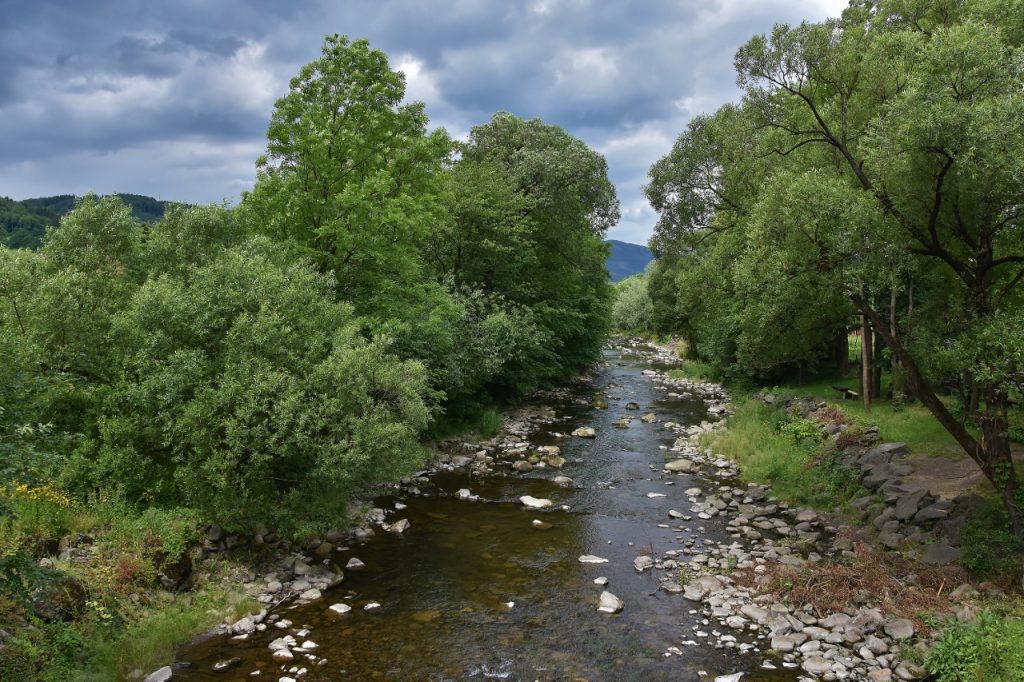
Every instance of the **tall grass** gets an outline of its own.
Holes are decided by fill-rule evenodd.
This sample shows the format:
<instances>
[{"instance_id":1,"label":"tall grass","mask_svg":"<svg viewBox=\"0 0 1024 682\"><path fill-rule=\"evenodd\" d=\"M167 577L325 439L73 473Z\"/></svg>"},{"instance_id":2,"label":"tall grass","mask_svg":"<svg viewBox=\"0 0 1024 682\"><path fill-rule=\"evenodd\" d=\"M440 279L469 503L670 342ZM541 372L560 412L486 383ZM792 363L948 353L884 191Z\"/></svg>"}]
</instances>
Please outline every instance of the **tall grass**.
<instances>
[{"instance_id":1,"label":"tall grass","mask_svg":"<svg viewBox=\"0 0 1024 682\"><path fill-rule=\"evenodd\" d=\"M860 492L854 474L835 461L835 453L826 448L815 434L820 434L816 426L808 425L806 420L792 418L782 410L764 405L754 400L748 400L735 405L735 414L729 417L728 428L711 434L708 443L716 454L721 454L737 461L740 466L742 479L746 481L771 484L775 495L792 504L830 508L849 500Z\"/></svg>"}]
</instances>

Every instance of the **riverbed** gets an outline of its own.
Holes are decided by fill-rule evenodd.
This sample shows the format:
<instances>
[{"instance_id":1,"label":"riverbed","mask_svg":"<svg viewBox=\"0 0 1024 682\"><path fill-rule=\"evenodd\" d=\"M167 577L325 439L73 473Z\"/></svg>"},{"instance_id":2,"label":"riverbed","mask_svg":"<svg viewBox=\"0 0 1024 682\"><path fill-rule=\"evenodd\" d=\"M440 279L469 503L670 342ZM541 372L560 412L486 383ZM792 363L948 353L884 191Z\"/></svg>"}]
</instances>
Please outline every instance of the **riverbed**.
<instances>
[{"instance_id":1,"label":"riverbed","mask_svg":"<svg viewBox=\"0 0 1024 682\"><path fill-rule=\"evenodd\" d=\"M479 478L466 469L433 473L427 495L388 495L374 501L375 506L392 511L388 520L408 519L410 526L403 534L380 532L336 550L328 561L342 568L355 556L366 568L346 571L343 582L320 599L304 605L281 604L275 612L292 623L286 628L271 626L243 640L214 636L181 650L174 680L279 679L324 680L706 680L743 671L743 682L777 682L797 680L796 671L765 668L767 645L753 634L740 632L723 642L715 633L722 628L702 615L699 605L662 588L663 570L636 571L633 561L642 554L658 558L675 548L681 565L709 544L729 540L726 513L705 520L689 515L688 488L716 489L724 483L720 478L662 474L667 452L677 437L664 423L697 424L709 418L704 400L695 395L673 397L644 370L664 369L651 348L611 348L591 381L548 403L556 417L527 436L531 446L557 445L566 461L563 469L535 468L525 475L495 466L497 474ZM274 661L268 643L290 633L297 642L294 661ZM598 599L606 589L625 602L619 614L598 612ZM553 508L527 510L518 499L524 495L552 500ZM594 439L566 435L582 425L595 428ZM556 474L571 477L575 485L565 488L552 482ZM328 608L342 602L352 611L339 616ZM213 671L216 662L239 659L223 672ZM607 563L580 563L582 554L607 559ZM670 518L668 510L680 510L690 518ZM614 424L625 416L633 417L625 429ZM475 499L461 499L457 491L467 489ZM654 414L652 424L640 420L643 414Z\"/></svg>"}]
</instances>

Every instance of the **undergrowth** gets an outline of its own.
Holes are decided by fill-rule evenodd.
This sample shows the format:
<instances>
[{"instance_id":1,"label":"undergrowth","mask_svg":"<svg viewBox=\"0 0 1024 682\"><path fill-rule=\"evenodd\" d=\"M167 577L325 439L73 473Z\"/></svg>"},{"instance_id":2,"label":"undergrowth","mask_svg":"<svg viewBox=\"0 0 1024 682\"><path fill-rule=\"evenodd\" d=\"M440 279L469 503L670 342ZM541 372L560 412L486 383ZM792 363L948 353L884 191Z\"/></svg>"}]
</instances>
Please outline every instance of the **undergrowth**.
<instances>
[{"instance_id":1,"label":"undergrowth","mask_svg":"<svg viewBox=\"0 0 1024 682\"><path fill-rule=\"evenodd\" d=\"M939 682L980 682L990 680L1004 682L1024 682L1024 621L1020 612L1003 609L984 611L971 623L953 620L947 624L940 638L927 657L924 665Z\"/></svg>"},{"instance_id":2,"label":"undergrowth","mask_svg":"<svg viewBox=\"0 0 1024 682\"><path fill-rule=\"evenodd\" d=\"M711 434L709 444L714 452L735 459L740 465L742 478L747 481L771 484L775 495L792 504L831 508L850 500L861 492L855 473L837 461L837 454L833 448L824 443L820 428L814 423L751 399L735 404L735 413L729 417L728 428Z\"/></svg>"}]
</instances>

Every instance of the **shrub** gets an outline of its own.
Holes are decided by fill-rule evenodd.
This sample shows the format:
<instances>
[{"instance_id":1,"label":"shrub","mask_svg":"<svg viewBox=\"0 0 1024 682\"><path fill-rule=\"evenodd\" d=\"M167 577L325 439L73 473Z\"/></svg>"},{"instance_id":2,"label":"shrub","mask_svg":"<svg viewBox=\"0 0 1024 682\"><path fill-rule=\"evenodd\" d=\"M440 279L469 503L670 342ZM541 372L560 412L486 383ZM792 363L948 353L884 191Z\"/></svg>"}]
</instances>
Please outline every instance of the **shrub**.
<instances>
[{"instance_id":1,"label":"shrub","mask_svg":"<svg viewBox=\"0 0 1024 682\"><path fill-rule=\"evenodd\" d=\"M67 495L50 485L32 486L22 483L12 485L5 493L6 501L19 527L20 532L31 538L55 538L67 531L73 514L72 501Z\"/></svg>"},{"instance_id":2,"label":"shrub","mask_svg":"<svg viewBox=\"0 0 1024 682\"><path fill-rule=\"evenodd\" d=\"M972 623L954 621L944 630L939 640L926 659L926 667L935 675L939 682L979 682L983 680L998 680L1002 682L1024 682L1024 620L985 611Z\"/></svg>"}]
</instances>

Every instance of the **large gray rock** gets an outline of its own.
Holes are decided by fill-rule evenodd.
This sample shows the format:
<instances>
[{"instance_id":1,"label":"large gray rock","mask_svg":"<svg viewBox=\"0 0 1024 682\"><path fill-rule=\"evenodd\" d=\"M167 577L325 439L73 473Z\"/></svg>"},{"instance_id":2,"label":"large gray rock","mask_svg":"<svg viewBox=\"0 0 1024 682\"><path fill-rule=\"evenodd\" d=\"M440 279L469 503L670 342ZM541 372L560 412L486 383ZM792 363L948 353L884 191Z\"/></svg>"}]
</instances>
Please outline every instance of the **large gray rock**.
<instances>
[{"instance_id":1,"label":"large gray rock","mask_svg":"<svg viewBox=\"0 0 1024 682\"><path fill-rule=\"evenodd\" d=\"M921 508L915 515L913 520L920 523L947 518L952 505L949 501L941 500Z\"/></svg>"},{"instance_id":2,"label":"large gray rock","mask_svg":"<svg viewBox=\"0 0 1024 682\"><path fill-rule=\"evenodd\" d=\"M898 481L902 476L906 476L913 473L914 469L911 465L900 463L882 463L868 468L862 482L865 487L871 490L875 490L882 487L887 483L891 481Z\"/></svg>"},{"instance_id":3,"label":"large gray rock","mask_svg":"<svg viewBox=\"0 0 1024 682\"><path fill-rule=\"evenodd\" d=\"M891 550L896 550L903 546L905 539L903 535L897 532L884 532L880 534L879 538L882 544L887 548Z\"/></svg>"},{"instance_id":4,"label":"large gray rock","mask_svg":"<svg viewBox=\"0 0 1024 682\"><path fill-rule=\"evenodd\" d=\"M940 542L936 542L927 546L922 553L921 562L930 565L948 565L958 560L960 556L960 550Z\"/></svg>"},{"instance_id":5,"label":"large gray rock","mask_svg":"<svg viewBox=\"0 0 1024 682\"><path fill-rule=\"evenodd\" d=\"M905 494L898 499L895 506L894 513L895 518L901 521L904 521L914 516L925 501L929 492L925 489L916 489Z\"/></svg>"},{"instance_id":6,"label":"large gray rock","mask_svg":"<svg viewBox=\"0 0 1024 682\"><path fill-rule=\"evenodd\" d=\"M827 660L819 656L813 656L803 660L802 668L808 673L814 675L823 675L831 670L831 663Z\"/></svg>"},{"instance_id":7,"label":"large gray rock","mask_svg":"<svg viewBox=\"0 0 1024 682\"><path fill-rule=\"evenodd\" d=\"M905 443L883 443L869 449L861 456L860 461L862 465L871 464L871 465L891 462L895 458L903 457L909 454L909 450Z\"/></svg>"},{"instance_id":8,"label":"large gray rock","mask_svg":"<svg viewBox=\"0 0 1024 682\"><path fill-rule=\"evenodd\" d=\"M596 438L596 432L594 428L588 427L580 427L573 431L572 434L573 436L581 438L589 438L591 439Z\"/></svg>"},{"instance_id":9,"label":"large gray rock","mask_svg":"<svg viewBox=\"0 0 1024 682\"><path fill-rule=\"evenodd\" d=\"M684 589L684 597L693 601L700 601L710 593L721 591L725 585L716 577L704 575L693 579L688 582Z\"/></svg>"}]
</instances>

